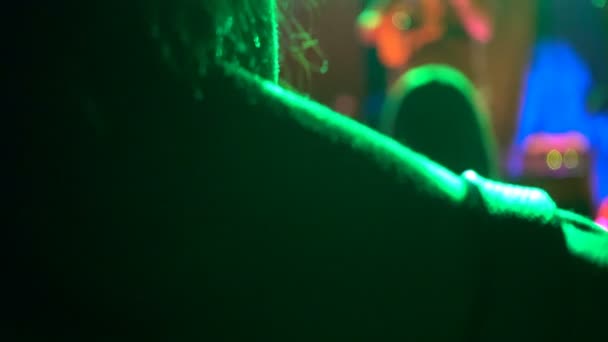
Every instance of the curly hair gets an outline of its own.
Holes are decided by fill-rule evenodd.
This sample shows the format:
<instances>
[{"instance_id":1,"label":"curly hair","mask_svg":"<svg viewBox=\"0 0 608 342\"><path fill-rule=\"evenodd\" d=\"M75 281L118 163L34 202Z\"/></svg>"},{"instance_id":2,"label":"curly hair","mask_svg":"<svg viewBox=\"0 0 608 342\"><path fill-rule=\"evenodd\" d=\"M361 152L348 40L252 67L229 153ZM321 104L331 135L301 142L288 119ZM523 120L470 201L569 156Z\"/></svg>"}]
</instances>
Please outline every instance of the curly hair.
<instances>
[{"instance_id":1,"label":"curly hair","mask_svg":"<svg viewBox=\"0 0 608 342\"><path fill-rule=\"evenodd\" d=\"M235 63L249 69L272 69L262 73L272 78L278 78L278 67L274 60L278 60L277 9L275 0L252 1L248 0L178 0L172 1L154 0L148 2L142 7L146 10L151 32L164 48L163 54L167 62L176 67L185 69L187 73L196 70L203 71L209 64L220 60L226 63Z\"/></svg>"},{"instance_id":2,"label":"curly hair","mask_svg":"<svg viewBox=\"0 0 608 342\"><path fill-rule=\"evenodd\" d=\"M188 70L193 70L191 63L195 63L199 69L209 64L213 60L239 64L248 69L270 68L271 79L278 79L279 71L278 61L290 59L296 62L308 78L312 72L326 72L328 63L316 40L312 38L307 29L291 14L299 8L308 13L315 13L322 0L308 0L298 2L294 0L178 0L171 2L163 0L154 0L147 6L154 11L149 16L154 31L162 43L172 48L165 52L166 57L180 58L176 60L167 59L173 65L182 65ZM308 59L312 53L320 63L313 63Z\"/></svg>"}]
</instances>

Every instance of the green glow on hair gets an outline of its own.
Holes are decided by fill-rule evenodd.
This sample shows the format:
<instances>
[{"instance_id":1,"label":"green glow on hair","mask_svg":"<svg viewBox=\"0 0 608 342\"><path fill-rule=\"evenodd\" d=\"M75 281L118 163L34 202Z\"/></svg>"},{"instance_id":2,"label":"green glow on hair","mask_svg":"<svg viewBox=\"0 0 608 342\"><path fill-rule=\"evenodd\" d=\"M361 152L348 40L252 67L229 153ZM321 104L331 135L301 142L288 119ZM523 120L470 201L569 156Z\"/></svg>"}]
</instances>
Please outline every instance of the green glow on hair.
<instances>
[{"instance_id":1,"label":"green glow on hair","mask_svg":"<svg viewBox=\"0 0 608 342\"><path fill-rule=\"evenodd\" d=\"M279 51L277 3L273 0L207 0L202 1L176 0L169 2L158 0L151 0L150 4L146 6L149 12L151 35L158 41L163 53L164 59L176 71L186 77L191 77L193 72L204 78L208 68L215 64L238 64L243 68L277 82L279 73Z\"/></svg>"},{"instance_id":2,"label":"green glow on hair","mask_svg":"<svg viewBox=\"0 0 608 342\"><path fill-rule=\"evenodd\" d=\"M278 14L278 10L276 1L270 1L270 11L269 9L270 20L272 24L272 28L271 32L272 36L271 38L272 60L273 65L272 68L272 76L271 80L275 83L278 83L279 79L280 71L279 55L280 51L279 40L279 31Z\"/></svg>"}]
</instances>

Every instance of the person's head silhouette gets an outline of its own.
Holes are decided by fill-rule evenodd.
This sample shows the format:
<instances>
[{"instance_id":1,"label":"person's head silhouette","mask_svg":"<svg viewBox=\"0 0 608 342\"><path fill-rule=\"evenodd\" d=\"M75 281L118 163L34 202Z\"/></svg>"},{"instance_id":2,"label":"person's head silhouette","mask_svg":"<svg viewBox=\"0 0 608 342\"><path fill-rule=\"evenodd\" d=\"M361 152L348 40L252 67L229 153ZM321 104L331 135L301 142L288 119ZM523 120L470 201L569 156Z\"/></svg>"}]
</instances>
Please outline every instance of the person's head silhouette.
<instances>
[{"instance_id":1,"label":"person's head silhouette","mask_svg":"<svg viewBox=\"0 0 608 342\"><path fill-rule=\"evenodd\" d=\"M383 131L405 145L442 164L454 172L460 173L471 168L485 176L495 177L497 170L494 141L491 134L487 116L476 99L475 88L465 76L451 67L440 65L426 65L409 71L398 81L389 94L381 123Z\"/></svg>"}]
</instances>

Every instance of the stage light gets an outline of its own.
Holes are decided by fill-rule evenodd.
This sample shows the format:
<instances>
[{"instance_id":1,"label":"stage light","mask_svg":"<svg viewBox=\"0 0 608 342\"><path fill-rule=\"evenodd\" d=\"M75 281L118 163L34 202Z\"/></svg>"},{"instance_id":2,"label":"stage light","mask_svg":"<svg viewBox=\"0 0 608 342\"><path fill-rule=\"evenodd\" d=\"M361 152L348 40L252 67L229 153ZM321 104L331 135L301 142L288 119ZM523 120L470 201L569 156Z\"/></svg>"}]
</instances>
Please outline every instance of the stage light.
<instances>
[{"instance_id":1,"label":"stage light","mask_svg":"<svg viewBox=\"0 0 608 342\"><path fill-rule=\"evenodd\" d=\"M574 169L578 167L579 165L579 155L577 151L573 149L568 149L564 154L564 165L569 169Z\"/></svg>"},{"instance_id":2,"label":"stage light","mask_svg":"<svg viewBox=\"0 0 608 342\"><path fill-rule=\"evenodd\" d=\"M400 30L405 31L406 31L412 28L413 21L412 18L407 12L403 11L399 11L395 13L394 13L392 17L392 21L394 26Z\"/></svg>"},{"instance_id":3,"label":"stage light","mask_svg":"<svg viewBox=\"0 0 608 342\"><path fill-rule=\"evenodd\" d=\"M558 170L562 167L563 163L563 157L561 153L557 150L552 150L547 154L546 163L547 161L547 166L552 170Z\"/></svg>"}]
</instances>

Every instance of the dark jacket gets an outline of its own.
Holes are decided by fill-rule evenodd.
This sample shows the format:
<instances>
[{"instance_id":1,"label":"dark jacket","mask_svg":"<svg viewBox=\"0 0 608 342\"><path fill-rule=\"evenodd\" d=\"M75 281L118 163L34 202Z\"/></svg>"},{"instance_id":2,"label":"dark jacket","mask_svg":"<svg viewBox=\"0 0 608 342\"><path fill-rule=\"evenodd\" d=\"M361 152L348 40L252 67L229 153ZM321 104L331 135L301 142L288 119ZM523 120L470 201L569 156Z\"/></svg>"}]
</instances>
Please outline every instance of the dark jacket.
<instances>
[{"instance_id":1,"label":"dark jacket","mask_svg":"<svg viewBox=\"0 0 608 342\"><path fill-rule=\"evenodd\" d=\"M604 267L607 238L594 225L574 215L558 210L541 191L521 191L485 181L470 173L460 177L411 150L328 109L246 73L219 66L208 69L205 85L178 75L161 60L155 41L144 33L116 35L127 28L140 28L138 21L120 21L120 15L97 37L94 24L63 33L76 40L21 42L39 52L14 60L15 75L9 108L23 121L23 133L14 138L19 148L15 219L7 249L11 262L5 283L8 340L59 341L339 341L570 341L603 335L607 277ZM39 59L40 54L51 57L60 48L66 57ZM52 37L56 29L48 26L45 37Z\"/></svg>"}]
</instances>

